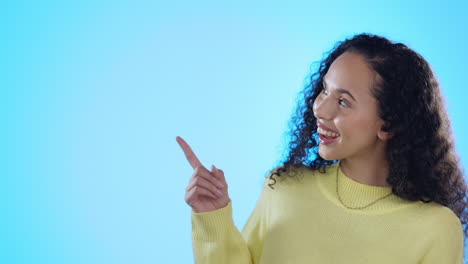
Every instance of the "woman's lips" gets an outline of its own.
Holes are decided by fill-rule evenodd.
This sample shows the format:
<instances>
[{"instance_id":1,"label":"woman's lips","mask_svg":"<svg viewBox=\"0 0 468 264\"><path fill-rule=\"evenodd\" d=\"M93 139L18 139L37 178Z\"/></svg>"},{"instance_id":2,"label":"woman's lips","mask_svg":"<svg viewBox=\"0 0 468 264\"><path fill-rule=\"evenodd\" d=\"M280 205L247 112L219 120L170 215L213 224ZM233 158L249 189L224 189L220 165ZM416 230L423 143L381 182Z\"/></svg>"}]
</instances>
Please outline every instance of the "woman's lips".
<instances>
[{"instance_id":1,"label":"woman's lips","mask_svg":"<svg viewBox=\"0 0 468 264\"><path fill-rule=\"evenodd\" d=\"M327 127L319 122L317 122L318 129L317 130L319 136L319 140L320 144L327 145L332 143L336 141L340 136L341 135L337 132Z\"/></svg>"},{"instance_id":2,"label":"woman's lips","mask_svg":"<svg viewBox=\"0 0 468 264\"><path fill-rule=\"evenodd\" d=\"M336 133L338 133L338 132L331 129L321 123L317 122L317 126L324 130Z\"/></svg>"},{"instance_id":3,"label":"woman's lips","mask_svg":"<svg viewBox=\"0 0 468 264\"><path fill-rule=\"evenodd\" d=\"M320 144L322 144L327 145L332 143L336 141L339 137L340 136L332 138L328 137L324 136L326 135L320 134L319 135L319 140Z\"/></svg>"}]
</instances>

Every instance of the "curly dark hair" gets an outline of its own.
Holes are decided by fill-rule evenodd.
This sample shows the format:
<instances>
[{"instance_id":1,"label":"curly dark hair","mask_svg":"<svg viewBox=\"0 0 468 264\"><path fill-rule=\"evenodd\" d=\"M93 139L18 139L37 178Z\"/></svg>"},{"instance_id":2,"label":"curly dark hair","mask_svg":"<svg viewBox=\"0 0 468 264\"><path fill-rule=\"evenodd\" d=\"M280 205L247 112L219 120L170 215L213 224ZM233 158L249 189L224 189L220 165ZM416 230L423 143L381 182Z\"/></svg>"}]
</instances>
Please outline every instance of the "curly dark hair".
<instances>
[{"instance_id":1,"label":"curly dark hair","mask_svg":"<svg viewBox=\"0 0 468 264\"><path fill-rule=\"evenodd\" d=\"M454 142L448 117L438 83L429 65L423 57L403 44L393 42L383 37L370 34L360 34L338 43L319 64L318 71L312 74L302 93L303 97L299 102L296 111L290 122L290 139L288 151L280 166L273 170L268 179L273 182L268 184L272 189L278 178L292 167L305 166L325 173L326 167L337 162L337 160L324 160L318 153L318 137L316 119L313 113L313 103L323 89L323 79L335 59L345 52L351 52L361 55L377 75L372 92L378 103L380 117L384 122L383 130L393 134L387 142L386 152L389 164L389 174L386 182L391 185L393 194L410 201L436 202L451 209L459 218L464 228L465 238L468 234L467 225L467 188L457 154L454 149Z\"/></svg>"}]
</instances>

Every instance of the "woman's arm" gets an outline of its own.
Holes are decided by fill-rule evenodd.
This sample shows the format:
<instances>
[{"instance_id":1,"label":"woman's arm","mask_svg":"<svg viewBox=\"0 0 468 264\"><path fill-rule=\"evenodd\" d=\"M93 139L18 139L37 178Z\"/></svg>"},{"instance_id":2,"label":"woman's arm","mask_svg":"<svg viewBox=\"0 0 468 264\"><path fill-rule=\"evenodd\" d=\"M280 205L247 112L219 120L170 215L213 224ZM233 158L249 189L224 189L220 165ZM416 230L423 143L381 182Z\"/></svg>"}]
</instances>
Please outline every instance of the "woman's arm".
<instances>
[{"instance_id":1,"label":"woman's arm","mask_svg":"<svg viewBox=\"0 0 468 264\"><path fill-rule=\"evenodd\" d=\"M421 263L424 264L434 264L438 263L455 264L463 264L463 254L464 246L462 225L458 217L448 209L439 217L432 234L434 234L432 244L427 253L424 257Z\"/></svg>"},{"instance_id":2,"label":"woman's arm","mask_svg":"<svg viewBox=\"0 0 468 264\"><path fill-rule=\"evenodd\" d=\"M218 210L205 213L197 213L192 210L192 236L194 256L196 264L217 264L221 263L226 264L253 264L258 263L261 256L263 245L264 235L266 228L265 220L268 203L267 195L269 190L265 189L266 180L263 189L254 209L241 232L236 228L232 219L232 205L230 201L227 206Z\"/></svg>"}]
</instances>

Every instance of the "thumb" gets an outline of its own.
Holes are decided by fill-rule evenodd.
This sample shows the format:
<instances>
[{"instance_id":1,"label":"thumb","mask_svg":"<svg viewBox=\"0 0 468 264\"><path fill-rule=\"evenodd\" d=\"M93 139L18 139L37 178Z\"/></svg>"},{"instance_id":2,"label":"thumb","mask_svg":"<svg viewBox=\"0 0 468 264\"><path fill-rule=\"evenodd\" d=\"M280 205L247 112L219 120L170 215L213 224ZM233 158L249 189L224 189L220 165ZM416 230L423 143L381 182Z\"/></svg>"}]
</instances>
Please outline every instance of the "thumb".
<instances>
[{"instance_id":1,"label":"thumb","mask_svg":"<svg viewBox=\"0 0 468 264\"><path fill-rule=\"evenodd\" d=\"M211 165L211 173L216 177L218 177L219 173L219 170L214 166L216 165Z\"/></svg>"},{"instance_id":2,"label":"thumb","mask_svg":"<svg viewBox=\"0 0 468 264\"><path fill-rule=\"evenodd\" d=\"M213 164L212 166L212 170L214 170L214 175L220 179L223 179L221 180L225 181L224 174L224 172L220 169L216 168Z\"/></svg>"}]
</instances>

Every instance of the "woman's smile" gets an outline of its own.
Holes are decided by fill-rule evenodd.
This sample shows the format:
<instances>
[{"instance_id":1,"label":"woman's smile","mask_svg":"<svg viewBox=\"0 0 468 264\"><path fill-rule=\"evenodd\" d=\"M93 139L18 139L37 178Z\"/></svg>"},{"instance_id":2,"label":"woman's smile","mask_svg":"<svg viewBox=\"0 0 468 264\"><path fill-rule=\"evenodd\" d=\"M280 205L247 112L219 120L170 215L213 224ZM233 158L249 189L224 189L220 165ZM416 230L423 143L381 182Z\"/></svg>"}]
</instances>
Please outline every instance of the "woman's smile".
<instances>
[{"instance_id":1,"label":"woman's smile","mask_svg":"<svg viewBox=\"0 0 468 264\"><path fill-rule=\"evenodd\" d=\"M340 136L334 137L330 137L320 133L319 131L319 138L320 144L322 144L327 145L332 143L336 141L339 137Z\"/></svg>"},{"instance_id":2,"label":"woman's smile","mask_svg":"<svg viewBox=\"0 0 468 264\"><path fill-rule=\"evenodd\" d=\"M337 132L333 131L327 127L319 123L317 123L317 131L319 135L319 140L320 144L326 144L324 145L330 144L336 141L340 136L341 135Z\"/></svg>"}]
</instances>

